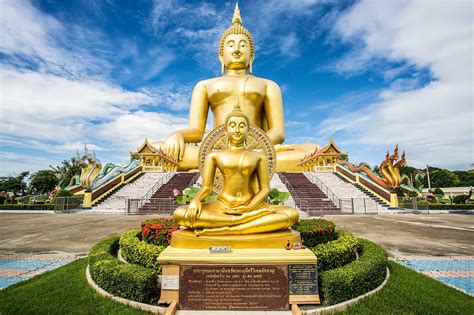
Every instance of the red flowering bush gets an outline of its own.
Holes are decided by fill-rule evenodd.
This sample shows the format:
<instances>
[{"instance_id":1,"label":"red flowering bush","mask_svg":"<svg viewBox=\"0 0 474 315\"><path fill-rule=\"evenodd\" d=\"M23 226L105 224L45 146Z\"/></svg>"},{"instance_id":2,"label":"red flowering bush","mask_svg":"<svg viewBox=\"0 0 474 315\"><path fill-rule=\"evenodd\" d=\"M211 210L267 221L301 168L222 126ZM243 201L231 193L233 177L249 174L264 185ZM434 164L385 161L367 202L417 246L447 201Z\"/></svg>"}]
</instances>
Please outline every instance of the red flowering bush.
<instances>
[{"instance_id":1,"label":"red flowering bush","mask_svg":"<svg viewBox=\"0 0 474 315\"><path fill-rule=\"evenodd\" d=\"M141 227L141 234L142 240L148 243L161 246L168 246L171 241L171 236L173 232L179 230L179 225L175 222L173 218L158 218L154 219L149 219L142 222Z\"/></svg>"},{"instance_id":2,"label":"red flowering bush","mask_svg":"<svg viewBox=\"0 0 474 315\"><path fill-rule=\"evenodd\" d=\"M291 228L297 231L299 231L303 240L303 244L307 247L311 248L319 244L327 243L328 242L337 239L338 237L335 224L333 222L322 219L308 219L304 220L301 220Z\"/></svg>"}]
</instances>

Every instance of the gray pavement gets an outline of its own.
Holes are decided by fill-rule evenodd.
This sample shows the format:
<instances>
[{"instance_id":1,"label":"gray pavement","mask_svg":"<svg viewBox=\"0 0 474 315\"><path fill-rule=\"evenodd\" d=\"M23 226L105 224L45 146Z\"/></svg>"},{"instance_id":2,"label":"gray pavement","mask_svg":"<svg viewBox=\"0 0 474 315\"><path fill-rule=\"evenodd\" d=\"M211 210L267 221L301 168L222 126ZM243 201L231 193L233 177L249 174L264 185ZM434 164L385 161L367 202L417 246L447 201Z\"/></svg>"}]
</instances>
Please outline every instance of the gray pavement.
<instances>
[{"instance_id":1,"label":"gray pavement","mask_svg":"<svg viewBox=\"0 0 474 315\"><path fill-rule=\"evenodd\" d=\"M364 237L385 247L392 257L416 255L447 256L473 255L474 251L474 216L470 215L450 214L433 214L429 215L415 214L394 214L392 215L368 215L328 216L324 218L335 222L337 226L347 229L357 236ZM46 253L57 252L78 254L87 253L91 246L109 235L117 235L129 229L140 227L141 221L155 216L73 214L18 214L0 213L0 253Z\"/></svg>"}]
</instances>

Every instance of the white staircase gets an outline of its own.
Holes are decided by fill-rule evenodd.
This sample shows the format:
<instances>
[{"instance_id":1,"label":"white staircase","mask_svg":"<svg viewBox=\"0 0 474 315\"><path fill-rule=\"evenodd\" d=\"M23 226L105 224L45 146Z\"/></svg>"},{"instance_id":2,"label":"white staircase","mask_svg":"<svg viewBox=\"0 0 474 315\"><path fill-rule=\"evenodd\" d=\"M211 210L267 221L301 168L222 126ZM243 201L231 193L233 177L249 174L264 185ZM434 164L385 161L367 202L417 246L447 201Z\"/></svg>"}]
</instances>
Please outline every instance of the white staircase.
<instances>
[{"instance_id":1,"label":"white staircase","mask_svg":"<svg viewBox=\"0 0 474 315\"><path fill-rule=\"evenodd\" d=\"M87 211L89 213L93 212L96 213L126 213L126 200L132 198L142 198L156 182L166 175L166 173L146 172L134 181L122 187L102 202L97 205L92 207L92 209Z\"/></svg>"},{"instance_id":2,"label":"white staircase","mask_svg":"<svg viewBox=\"0 0 474 315\"><path fill-rule=\"evenodd\" d=\"M341 179L332 172L312 172L311 174L320 180L325 185L341 200L340 205L342 212L367 213L376 213L382 210L388 210L388 206L377 202L376 200L359 189L354 185ZM306 174L310 180L312 179Z\"/></svg>"}]
</instances>

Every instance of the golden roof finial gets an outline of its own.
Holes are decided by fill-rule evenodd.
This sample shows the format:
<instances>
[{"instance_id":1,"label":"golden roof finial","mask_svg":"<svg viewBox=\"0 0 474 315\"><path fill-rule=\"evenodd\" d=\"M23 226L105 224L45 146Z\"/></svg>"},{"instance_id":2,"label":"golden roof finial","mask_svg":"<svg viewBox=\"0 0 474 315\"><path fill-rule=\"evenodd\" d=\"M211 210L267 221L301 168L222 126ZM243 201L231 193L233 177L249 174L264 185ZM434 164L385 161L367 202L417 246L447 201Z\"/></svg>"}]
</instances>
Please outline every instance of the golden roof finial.
<instances>
[{"instance_id":1,"label":"golden roof finial","mask_svg":"<svg viewBox=\"0 0 474 315\"><path fill-rule=\"evenodd\" d=\"M237 2L234 10L234 14L232 20L232 24L236 24L237 23L242 25L243 22L240 14L240 10Z\"/></svg>"}]
</instances>

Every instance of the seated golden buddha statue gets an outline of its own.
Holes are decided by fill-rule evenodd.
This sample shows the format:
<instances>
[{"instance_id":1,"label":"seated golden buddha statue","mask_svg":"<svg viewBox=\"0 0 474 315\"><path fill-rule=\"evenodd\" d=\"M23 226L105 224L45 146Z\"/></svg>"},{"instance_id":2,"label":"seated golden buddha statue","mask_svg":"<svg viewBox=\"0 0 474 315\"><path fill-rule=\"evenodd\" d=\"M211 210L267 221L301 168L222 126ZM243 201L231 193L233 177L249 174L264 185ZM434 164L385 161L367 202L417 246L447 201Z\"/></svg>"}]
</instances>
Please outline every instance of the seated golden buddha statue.
<instances>
[{"instance_id":1,"label":"seated golden buddha statue","mask_svg":"<svg viewBox=\"0 0 474 315\"><path fill-rule=\"evenodd\" d=\"M228 142L228 148L211 152L206 156L202 173L202 187L195 197L188 206L182 206L176 209L173 215L178 224L194 230L195 235L215 235L248 234L262 233L282 230L290 227L298 221L299 217L297 210L293 208L284 206L266 204L265 199L269 192L269 174L266 155L262 152L245 149L245 145L250 125L250 118L244 114L240 108L236 107L225 119L225 126ZM213 183L217 168L222 173L223 181L223 188L216 201L203 204L202 200L211 194L213 187Z\"/></svg>"},{"instance_id":2,"label":"seated golden buddha statue","mask_svg":"<svg viewBox=\"0 0 474 315\"><path fill-rule=\"evenodd\" d=\"M189 119L189 127L172 133L164 142L156 142L152 145L160 148L178 162L178 170L196 169L198 165L197 159L199 147L187 143L199 143L203 137L209 109L211 109L213 116L214 128L223 124L226 117L234 108L234 104L239 103L243 111L248 117L250 123L264 130L275 147L277 155L277 171L296 171L300 170L297 165L306 155L314 152L318 146L314 144L305 144L283 145L285 137L282 97L279 86L273 81L257 77L252 75L252 65L255 56L253 40L249 31L243 27L239 9L236 4L231 27L224 32L220 40L218 56L222 66L222 76L201 81L195 86L191 99Z\"/></svg>"}]
</instances>

